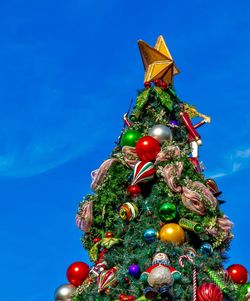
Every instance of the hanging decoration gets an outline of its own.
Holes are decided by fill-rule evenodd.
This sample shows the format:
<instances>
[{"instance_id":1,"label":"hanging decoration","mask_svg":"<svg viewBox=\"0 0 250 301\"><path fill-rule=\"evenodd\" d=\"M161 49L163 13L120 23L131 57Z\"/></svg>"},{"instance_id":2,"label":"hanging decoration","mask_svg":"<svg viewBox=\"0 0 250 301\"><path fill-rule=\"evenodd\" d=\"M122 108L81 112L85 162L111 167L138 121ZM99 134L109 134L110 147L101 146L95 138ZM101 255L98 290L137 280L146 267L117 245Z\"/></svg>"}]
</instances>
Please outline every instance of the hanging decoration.
<instances>
[{"instance_id":1,"label":"hanging decoration","mask_svg":"<svg viewBox=\"0 0 250 301\"><path fill-rule=\"evenodd\" d=\"M212 283L204 283L198 287L198 292L197 290L198 296L198 301L223 301L223 295L221 290L216 284Z\"/></svg>"},{"instance_id":2,"label":"hanging decoration","mask_svg":"<svg viewBox=\"0 0 250 301\"><path fill-rule=\"evenodd\" d=\"M159 237L161 241L166 243L170 242L177 245L184 243L185 239L185 234L183 229L177 224L173 223L171 223L164 225L161 229L159 235Z\"/></svg>"},{"instance_id":3,"label":"hanging decoration","mask_svg":"<svg viewBox=\"0 0 250 301\"><path fill-rule=\"evenodd\" d=\"M246 268L243 265L239 264L233 264L227 268L227 271L232 281L237 284L245 284L247 282L248 278L248 272Z\"/></svg>"},{"instance_id":4,"label":"hanging decoration","mask_svg":"<svg viewBox=\"0 0 250 301\"><path fill-rule=\"evenodd\" d=\"M192 263L193 267L193 297L192 301L197 301L197 274L196 267L194 265L194 260L190 257L186 255L184 255L179 258L179 264L183 269L185 266L183 262L184 259Z\"/></svg>"},{"instance_id":5,"label":"hanging decoration","mask_svg":"<svg viewBox=\"0 0 250 301\"><path fill-rule=\"evenodd\" d=\"M172 132L170 128L165 125L159 124L154 126L149 130L149 136L153 137L155 139L161 144L162 144L166 141L171 141L172 139Z\"/></svg>"},{"instance_id":6,"label":"hanging decoration","mask_svg":"<svg viewBox=\"0 0 250 301\"><path fill-rule=\"evenodd\" d=\"M98 291L99 293L106 290L109 287L113 286L117 283L116 276L117 269L118 268L114 267L106 271L104 271L98 276L97 281L98 287Z\"/></svg>"},{"instance_id":7,"label":"hanging decoration","mask_svg":"<svg viewBox=\"0 0 250 301\"><path fill-rule=\"evenodd\" d=\"M124 146L128 146L135 147L136 144L139 139L141 138L142 134L140 132L130 129L128 129L122 136L121 141L120 143L122 147Z\"/></svg>"},{"instance_id":8,"label":"hanging decoration","mask_svg":"<svg viewBox=\"0 0 250 301\"><path fill-rule=\"evenodd\" d=\"M154 161L156 158L158 153L160 152L161 148L160 144L157 140L150 136L145 136L141 138L140 138L136 144L136 151L139 158L143 161Z\"/></svg>"},{"instance_id":9,"label":"hanging decoration","mask_svg":"<svg viewBox=\"0 0 250 301\"><path fill-rule=\"evenodd\" d=\"M135 165L134 172L133 176L132 185L135 185L139 183L145 183L150 181L153 180L155 172L156 172L154 165L152 162L148 162L140 161Z\"/></svg>"},{"instance_id":10,"label":"hanging decoration","mask_svg":"<svg viewBox=\"0 0 250 301\"><path fill-rule=\"evenodd\" d=\"M54 300L57 301L66 301L70 300L70 299L72 295L76 289L76 287L74 285L70 284L66 284L59 286L56 290L54 294Z\"/></svg>"},{"instance_id":11,"label":"hanging decoration","mask_svg":"<svg viewBox=\"0 0 250 301\"><path fill-rule=\"evenodd\" d=\"M67 278L70 283L76 287L80 286L87 278L90 270L89 266L86 263L82 262L73 262L68 268L66 274Z\"/></svg>"},{"instance_id":12,"label":"hanging decoration","mask_svg":"<svg viewBox=\"0 0 250 301\"><path fill-rule=\"evenodd\" d=\"M120 218L125 221L129 221L135 219L135 218L138 214L138 208L135 203L132 203L128 202L120 206L118 210Z\"/></svg>"}]
</instances>

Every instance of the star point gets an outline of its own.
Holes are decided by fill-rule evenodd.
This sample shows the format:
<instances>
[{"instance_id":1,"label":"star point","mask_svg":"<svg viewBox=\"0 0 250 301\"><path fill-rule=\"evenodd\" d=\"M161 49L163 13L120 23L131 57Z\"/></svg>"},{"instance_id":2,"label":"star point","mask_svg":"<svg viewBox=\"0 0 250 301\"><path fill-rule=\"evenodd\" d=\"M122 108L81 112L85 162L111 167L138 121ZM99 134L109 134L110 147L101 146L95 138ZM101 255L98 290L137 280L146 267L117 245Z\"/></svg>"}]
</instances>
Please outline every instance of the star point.
<instances>
[{"instance_id":1,"label":"star point","mask_svg":"<svg viewBox=\"0 0 250 301\"><path fill-rule=\"evenodd\" d=\"M161 34L158 38L154 47L152 47L145 42L141 40L138 41L138 44L142 59L145 71L145 75L144 82L150 81L154 81L156 79L161 79L166 82L172 84L173 80L173 76L180 72L176 66L167 46L163 37Z\"/></svg>"}]
</instances>

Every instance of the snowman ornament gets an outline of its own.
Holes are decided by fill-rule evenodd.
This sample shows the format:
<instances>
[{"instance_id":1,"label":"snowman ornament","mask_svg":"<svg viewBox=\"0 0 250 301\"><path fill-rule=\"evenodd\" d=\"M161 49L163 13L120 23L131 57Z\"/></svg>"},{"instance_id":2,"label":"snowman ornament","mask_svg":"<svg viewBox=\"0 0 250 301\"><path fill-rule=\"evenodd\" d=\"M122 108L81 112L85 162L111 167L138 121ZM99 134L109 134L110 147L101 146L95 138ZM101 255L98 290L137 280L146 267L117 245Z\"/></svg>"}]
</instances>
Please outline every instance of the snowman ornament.
<instances>
[{"instance_id":1,"label":"snowman ornament","mask_svg":"<svg viewBox=\"0 0 250 301\"><path fill-rule=\"evenodd\" d=\"M146 271L142 273L140 279L145 283L149 285L149 286L145 288L144 293L145 297L150 300L156 300L159 294L161 299L165 301L171 300L171 296L170 289L174 281L180 279L180 272L179 272L171 266L170 267L170 262L167 254L163 253L157 253L154 257L151 265Z\"/></svg>"}]
</instances>

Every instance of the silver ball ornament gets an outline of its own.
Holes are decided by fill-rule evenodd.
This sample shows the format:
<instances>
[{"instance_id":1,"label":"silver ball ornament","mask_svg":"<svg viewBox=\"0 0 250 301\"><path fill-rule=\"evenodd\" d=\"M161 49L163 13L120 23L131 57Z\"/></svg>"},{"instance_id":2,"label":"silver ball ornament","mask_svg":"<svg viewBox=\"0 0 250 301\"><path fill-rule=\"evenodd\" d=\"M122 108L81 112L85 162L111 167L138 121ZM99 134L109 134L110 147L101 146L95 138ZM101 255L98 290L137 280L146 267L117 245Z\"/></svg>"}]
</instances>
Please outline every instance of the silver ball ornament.
<instances>
[{"instance_id":1,"label":"silver ball ornament","mask_svg":"<svg viewBox=\"0 0 250 301\"><path fill-rule=\"evenodd\" d=\"M172 139L172 132L170 128L164 125L159 124L154 126L149 130L149 135L155 139L161 144L166 141L171 141Z\"/></svg>"},{"instance_id":2,"label":"silver ball ornament","mask_svg":"<svg viewBox=\"0 0 250 301\"><path fill-rule=\"evenodd\" d=\"M54 300L57 301L69 301L73 293L76 289L76 287L70 284L66 284L59 286L56 290L54 296Z\"/></svg>"}]
</instances>

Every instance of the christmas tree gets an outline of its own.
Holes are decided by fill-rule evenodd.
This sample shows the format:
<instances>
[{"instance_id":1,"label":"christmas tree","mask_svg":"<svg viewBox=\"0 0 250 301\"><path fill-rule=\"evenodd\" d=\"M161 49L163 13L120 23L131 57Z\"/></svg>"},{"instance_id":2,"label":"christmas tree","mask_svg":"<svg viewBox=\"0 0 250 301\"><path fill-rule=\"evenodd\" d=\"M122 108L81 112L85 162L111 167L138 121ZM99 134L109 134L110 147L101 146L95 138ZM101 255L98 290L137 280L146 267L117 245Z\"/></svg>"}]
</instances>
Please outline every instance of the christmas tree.
<instances>
[{"instance_id":1,"label":"christmas tree","mask_svg":"<svg viewBox=\"0 0 250 301\"><path fill-rule=\"evenodd\" d=\"M145 70L144 89L138 92L136 103L132 111L124 115L124 126L116 146L107 160L96 170L92 172L92 182L91 187L94 193L86 196L79 205L76 221L79 228L84 231L82 242L93 264L90 269L86 263L76 262L67 269L67 276L70 284L59 287L55 295L55 300L92 301L178 300L182 301L195 300L203 301L240 300L250 300L247 270L238 263L225 269L224 265L233 235L231 231L233 224L220 208L223 202L220 198L221 193L214 179L206 178L203 173L203 165L199 160L199 146L203 143L197 129L210 121L210 117L199 113L195 107L180 100L176 94L173 85L173 78L179 71L161 35L157 41L154 48L139 40L139 47ZM193 118L200 118L199 122L194 122Z\"/></svg>"}]
</instances>

